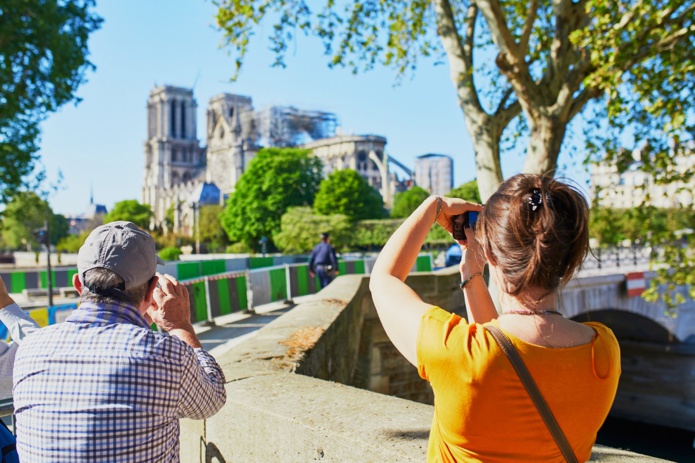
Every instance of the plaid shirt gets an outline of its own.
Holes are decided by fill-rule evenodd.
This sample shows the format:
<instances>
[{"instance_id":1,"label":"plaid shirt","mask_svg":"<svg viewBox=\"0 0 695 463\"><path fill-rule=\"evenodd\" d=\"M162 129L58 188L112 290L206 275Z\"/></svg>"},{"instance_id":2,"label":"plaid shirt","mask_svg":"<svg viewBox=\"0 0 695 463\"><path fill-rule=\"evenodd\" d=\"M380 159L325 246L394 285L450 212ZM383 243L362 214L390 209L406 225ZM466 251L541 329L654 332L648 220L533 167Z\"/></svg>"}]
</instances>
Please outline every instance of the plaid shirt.
<instances>
[{"instance_id":1,"label":"plaid shirt","mask_svg":"<svg viewBox=\"0 0 695 463\"><path fill-rule=\"evenodd\" d=\"M202 349L193 349L175 337L152 331L139 311L131 306L84 303L67 318L66 322L41 329L26 338L17 352L14 375L14 400L17 430L17 448L22 462L179 462L179 418L201 419L212 416L222 407L226 399L224 375L214 358Z\"/></svg>"}]
</instances>

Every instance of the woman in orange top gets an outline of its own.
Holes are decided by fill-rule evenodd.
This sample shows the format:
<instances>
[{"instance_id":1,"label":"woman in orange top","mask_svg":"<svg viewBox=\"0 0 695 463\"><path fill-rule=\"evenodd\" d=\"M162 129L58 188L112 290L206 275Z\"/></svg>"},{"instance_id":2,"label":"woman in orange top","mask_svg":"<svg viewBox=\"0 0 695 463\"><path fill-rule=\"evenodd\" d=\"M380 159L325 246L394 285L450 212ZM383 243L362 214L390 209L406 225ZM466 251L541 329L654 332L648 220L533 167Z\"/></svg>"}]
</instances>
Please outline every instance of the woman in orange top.
<instances>
[{"instance_id":1,"label":"woman in orange top","mask_svg":"<svg viewBox=\"0 0 695 463\"><path fill-rule=\"evenodd\" d=\"M431 384L435 395L434 412L427 462L559 462L566 461L511 364L483 324L488 323L500 328L514 344L579 461L588 461L598 431L613 402L620 373L619 346L611 330L599 323L576 323L561 316L558 289L574 275L588 252L588 206L582 195L572 187L547 176L519 174L504 182L484 207L453 198L429 197L396 231L382 251L372 271L370 286L378 314L392 342ZM433 222L452 232L452 217L468 211L480 211L476 231L465 228L466 240L458 241L464 251L460 269L468 321L425 302L404 283ZM500 313L496 310L481 274L486 263L499 291Z\"/></svg>"}]
</instances>

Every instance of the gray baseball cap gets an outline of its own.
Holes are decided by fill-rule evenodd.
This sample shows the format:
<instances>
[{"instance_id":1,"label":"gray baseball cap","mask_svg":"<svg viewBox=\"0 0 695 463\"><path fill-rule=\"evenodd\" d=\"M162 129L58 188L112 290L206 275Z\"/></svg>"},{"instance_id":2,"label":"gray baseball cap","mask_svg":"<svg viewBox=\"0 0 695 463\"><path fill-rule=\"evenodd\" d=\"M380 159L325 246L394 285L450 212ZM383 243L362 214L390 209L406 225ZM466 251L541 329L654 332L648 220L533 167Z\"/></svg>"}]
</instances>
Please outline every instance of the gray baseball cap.
<instances>
[{"instance_id":1,"label":"gray baseball cap","mask_svg":"<svg viewBox=\"0 0 695 463\"><path fill-rule=\"evenodd\" d=\"M156 253L154 240L149 234L141 230L131 222L117 221L100 226L92 231L78 253L77 264L80 279L84 285L84 276L86 271L96 268L104 268L112 271L121 277L125 283L125 291L145 283L155 275L157 265L165 265Z\"/></svg>"}]
</instances>

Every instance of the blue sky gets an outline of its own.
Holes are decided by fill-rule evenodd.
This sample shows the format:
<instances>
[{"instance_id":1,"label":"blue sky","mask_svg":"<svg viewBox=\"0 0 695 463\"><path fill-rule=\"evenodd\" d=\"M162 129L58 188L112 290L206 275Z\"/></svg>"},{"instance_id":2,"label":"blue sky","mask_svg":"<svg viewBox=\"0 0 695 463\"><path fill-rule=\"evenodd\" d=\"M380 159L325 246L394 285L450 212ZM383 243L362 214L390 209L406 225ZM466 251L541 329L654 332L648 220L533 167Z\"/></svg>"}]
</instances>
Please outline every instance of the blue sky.
<instances>
[{"instance_id":1,"label":"blue sky","mask_svg":"<svg viewBox=\"0 0 695 463\"><path fill-rule=\"evenodd\" d=\"M90 187L94 189L95 201L111 208L115 202L125 199L140 199L144 162L143 145L146 134L146 100L154 85L168 84L190 87L195 83L195 94L198 104L198 138L205 138L204 111L210 98L218 93L227 92L251 96L257 110L272 104L294 105L300 108L332 111L338 115L343 130L357 134L375 134L388 137L387 152L407 165L414 166L415 156L431 152L448 154L454 158L456 186L475 177L472 145L445 65L435 66L432 61L422 61L413 77L404 79L397 86L395 71L383 68L357 75L343 69L328 69L319 41L312 39L299 39L295 45L290 45L286 69L271 68L273 58L264 35L271 27L267 23L256 36L239 79L232 84L233 61L219 45L222 36L214 27L215 7L208 1L156 0L142 1L100 1L96 10L104 19L103 27L90 38L91 61L98 67L87 75L89 81L78 90L81 103L64 107L44 121L40 155L50 179L56 179L59 169L64 177L62 187L50 200L55 211L66 214L83 213L89 201ZM523 164L519 154L511 154L502 161L505 177L518 172ZM575 166L566 174L584 182L586 176Z\"/></svg>"}]
</instances>

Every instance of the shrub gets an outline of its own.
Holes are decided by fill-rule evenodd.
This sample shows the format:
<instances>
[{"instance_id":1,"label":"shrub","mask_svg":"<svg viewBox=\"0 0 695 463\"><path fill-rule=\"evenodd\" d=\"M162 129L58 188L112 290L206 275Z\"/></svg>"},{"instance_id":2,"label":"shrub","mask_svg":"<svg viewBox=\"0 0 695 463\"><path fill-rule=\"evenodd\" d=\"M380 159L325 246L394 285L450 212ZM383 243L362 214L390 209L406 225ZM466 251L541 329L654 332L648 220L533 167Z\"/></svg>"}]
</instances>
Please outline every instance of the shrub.
<instances>
[{"instance_id":1,"label":"shrub","mask_svg":"<svg viewBox=\"0 0 695 463\"><path fill-rule=\"evenodd\" d=\"M182 252L178 247L169 246L164 248L159 251L159 256L165 261L177 261Z\"/></svg>"}]
</instances>

